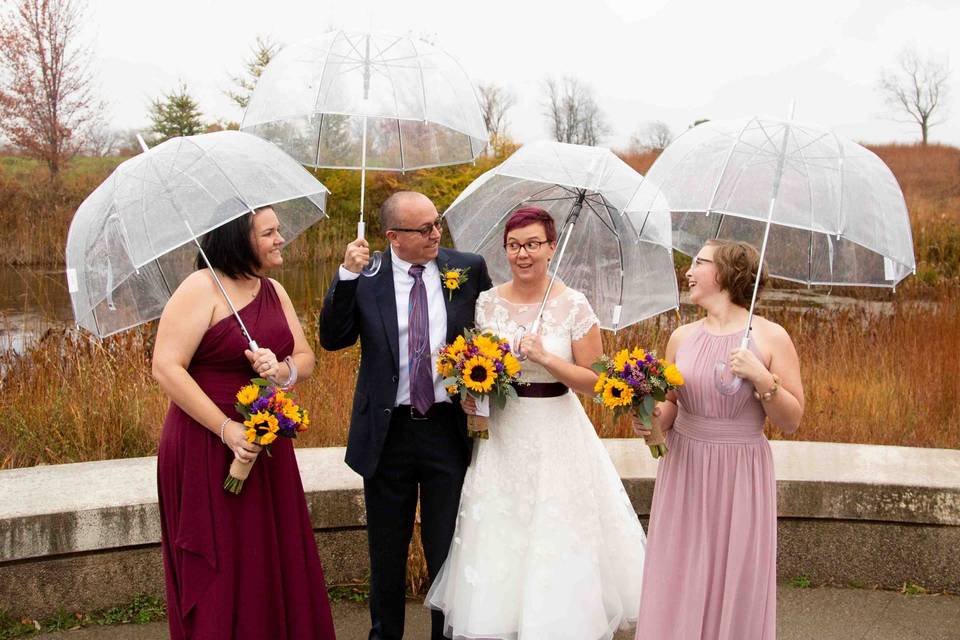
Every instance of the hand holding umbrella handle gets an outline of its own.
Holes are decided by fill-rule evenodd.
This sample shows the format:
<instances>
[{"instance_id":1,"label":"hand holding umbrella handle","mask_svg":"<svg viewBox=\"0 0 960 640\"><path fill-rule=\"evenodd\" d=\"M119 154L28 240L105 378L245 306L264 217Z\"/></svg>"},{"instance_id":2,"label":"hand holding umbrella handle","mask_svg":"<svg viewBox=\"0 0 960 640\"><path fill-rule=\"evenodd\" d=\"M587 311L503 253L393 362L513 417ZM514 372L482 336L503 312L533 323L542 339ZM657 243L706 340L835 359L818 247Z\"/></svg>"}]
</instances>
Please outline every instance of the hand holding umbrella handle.
<instances>
[{"instance_id":1,"label":"hand holding umbrella handle","mask_svg":"<svg viewBox=\"0 0 960 640\"><path fill-rule=\"evenodd\" d=\"M362 269L360 273L364 276L369 277L375 276L379 272L382 261L382 252L379 251L375 251L369 255L369 260L367 263ZM358 222L357 229L357 239L365 239L365 222L362 220Z\"/></svg>"},{"instance_id":2,"label":"hand holding umbrella handle","mask_svg":"<svg viewBox=\"0 0 960 640\"><path fill-rule=\"evenodd\" d=\"M728 375L728 362L725 360L719 360L715 363L714 370L714 381L715 387L722 395L731 396L736 394L740 389L743 383L743 379L735 375ZM751 329L749 327L745 332L740 344L740 349L747 349L749 342L749 333Z\"/></svg>"}]
</instances>

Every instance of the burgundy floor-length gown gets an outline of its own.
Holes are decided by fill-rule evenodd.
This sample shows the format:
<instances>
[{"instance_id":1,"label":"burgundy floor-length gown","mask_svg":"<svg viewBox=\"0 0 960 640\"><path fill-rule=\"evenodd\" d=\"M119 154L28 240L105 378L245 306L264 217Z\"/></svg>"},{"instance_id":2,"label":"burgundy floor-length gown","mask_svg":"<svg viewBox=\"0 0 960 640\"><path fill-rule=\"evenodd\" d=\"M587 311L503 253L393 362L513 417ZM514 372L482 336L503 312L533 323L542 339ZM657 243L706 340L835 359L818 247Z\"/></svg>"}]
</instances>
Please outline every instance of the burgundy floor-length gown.
<instances>
[{"instance_id":1,"label":"burgundy floor-length gown","mask_svg":"<svg viewBox=\"0 0 960 640\"><path fill-rule=\"evenodd\" d=\"M753 397L754 385L745 382L734 396L722 395L714 385L714 363L726 360L742 338L742 332L720 336L707 333L702 322L680 346L675 361L686 382L678 389L679 409L674 425L666 437L669 451L659 464L648 530L648 542L636 639L641 640L776 640L776 486L771 449L762 431L766 414L760 402ZM760 356L752 339L749 348Z\"/></svg>"},{"instance_id":2,"label":"burgundy floor-length gown","mask_svg":"<svg viewBox=\"0 0 960 640\"><path fill-rule=\"evenodd\" d=\"M334 639L334 630L324 577L310 521L292 441L279 437L272 446L271 456L260 454L239 496L221 488L234 454L212 433L171 402L163 427L158 453L158 483L169 624L171 639L267 639L273 640ZM234 410L235 394L253 375L244 351L246 344L235 317L229 316L207 329L187 370L203 390L228 416L239 417ZM280 360L292 352L293 340L278 297L269 279L263 278L258 296L238 313L261 347L271 348Z\"/></svg>"}]
</instances>

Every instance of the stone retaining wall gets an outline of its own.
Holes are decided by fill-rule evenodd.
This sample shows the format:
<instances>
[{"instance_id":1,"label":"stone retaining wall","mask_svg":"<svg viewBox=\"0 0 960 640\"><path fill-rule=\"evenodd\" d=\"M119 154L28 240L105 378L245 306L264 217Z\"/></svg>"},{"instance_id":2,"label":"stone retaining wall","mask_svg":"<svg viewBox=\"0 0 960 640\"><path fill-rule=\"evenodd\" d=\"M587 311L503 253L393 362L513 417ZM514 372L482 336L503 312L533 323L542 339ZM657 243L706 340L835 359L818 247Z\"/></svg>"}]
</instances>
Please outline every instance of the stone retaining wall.
<instances>
[{"instance_id":1,"label":"stone retaining wall","mask_svg":"<svg viewBox=\"0 0 960 640\"><path fill-rule=\"evenodd\" d=\"M779 535L778 574L783 581L804 574L814 583L878 585L895 589L910 581L933 590L960 590L960 451L800 442L772 442L778 483ZM37 617L58 610L93 610L125 602L140 593L163 595L163 579L159 548L160 527L156 497L156 459L152 457L0 471L0 610ZM317 541L329 583L334 584L363 580L367 574L365 523L361 479L344 465L342 448L300 449L297 454ZM646 525L657 464L637 439L604 441L642 522Z\"/></svg>"}]
</instances>

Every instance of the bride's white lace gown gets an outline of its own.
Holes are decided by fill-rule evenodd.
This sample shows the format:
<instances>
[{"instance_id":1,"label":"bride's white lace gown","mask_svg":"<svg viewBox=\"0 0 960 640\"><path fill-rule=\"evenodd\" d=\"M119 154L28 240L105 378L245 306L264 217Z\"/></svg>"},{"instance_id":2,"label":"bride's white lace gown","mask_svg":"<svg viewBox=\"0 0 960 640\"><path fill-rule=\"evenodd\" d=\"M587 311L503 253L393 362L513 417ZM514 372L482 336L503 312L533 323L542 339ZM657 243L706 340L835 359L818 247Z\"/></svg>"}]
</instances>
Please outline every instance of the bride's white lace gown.
<instances>
[{"instance_id":1,"label":"bride's white lace gown","mask_svg":"<svg viewBox=\"0 0 960 640\"><path fill-rule=\"evenodd\" d=\"M448 636L456 639L595 640L612 638L617 629L637 619L643 571L645 535L610 458L575 394L570 391L561 397L511 399L502 412L492 407L488 440L476 441L464 482L455 535L446 561L428 594L426 604L445 613ZM598 320L583 294L567 288L548 303L541 321L544 349L572 362L572 342L583 337ZM530 328L539 305L518 305L501 298L495 288L481 294L477 304L476 326L512 340L520 327ZM524 361L522 380L529 382L557 382L542 366Z\"/></svg>"}]
</instances>

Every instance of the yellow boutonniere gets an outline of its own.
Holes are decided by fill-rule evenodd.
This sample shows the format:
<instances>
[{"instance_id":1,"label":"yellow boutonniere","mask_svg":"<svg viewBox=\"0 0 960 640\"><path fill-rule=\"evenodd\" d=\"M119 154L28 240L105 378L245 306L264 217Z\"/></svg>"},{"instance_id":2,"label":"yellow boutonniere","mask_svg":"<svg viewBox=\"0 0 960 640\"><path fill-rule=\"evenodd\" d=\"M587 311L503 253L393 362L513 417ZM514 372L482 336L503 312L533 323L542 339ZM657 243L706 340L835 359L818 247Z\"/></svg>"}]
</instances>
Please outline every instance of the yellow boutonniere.
<instances>
[{"instance_id":1,"label":"yellow boutonniere","mask_svg":"<svg viewBox=\"0 0 960 640\"><path fill-rule=\"evenodd\" d=\"M467 273L470 267L462 268L453 268L446 266L440 270L444 286L448 292L448 299L452 300L453 292L461 288L464 283L468 281Z\"/></svg>"}]
</instances>

